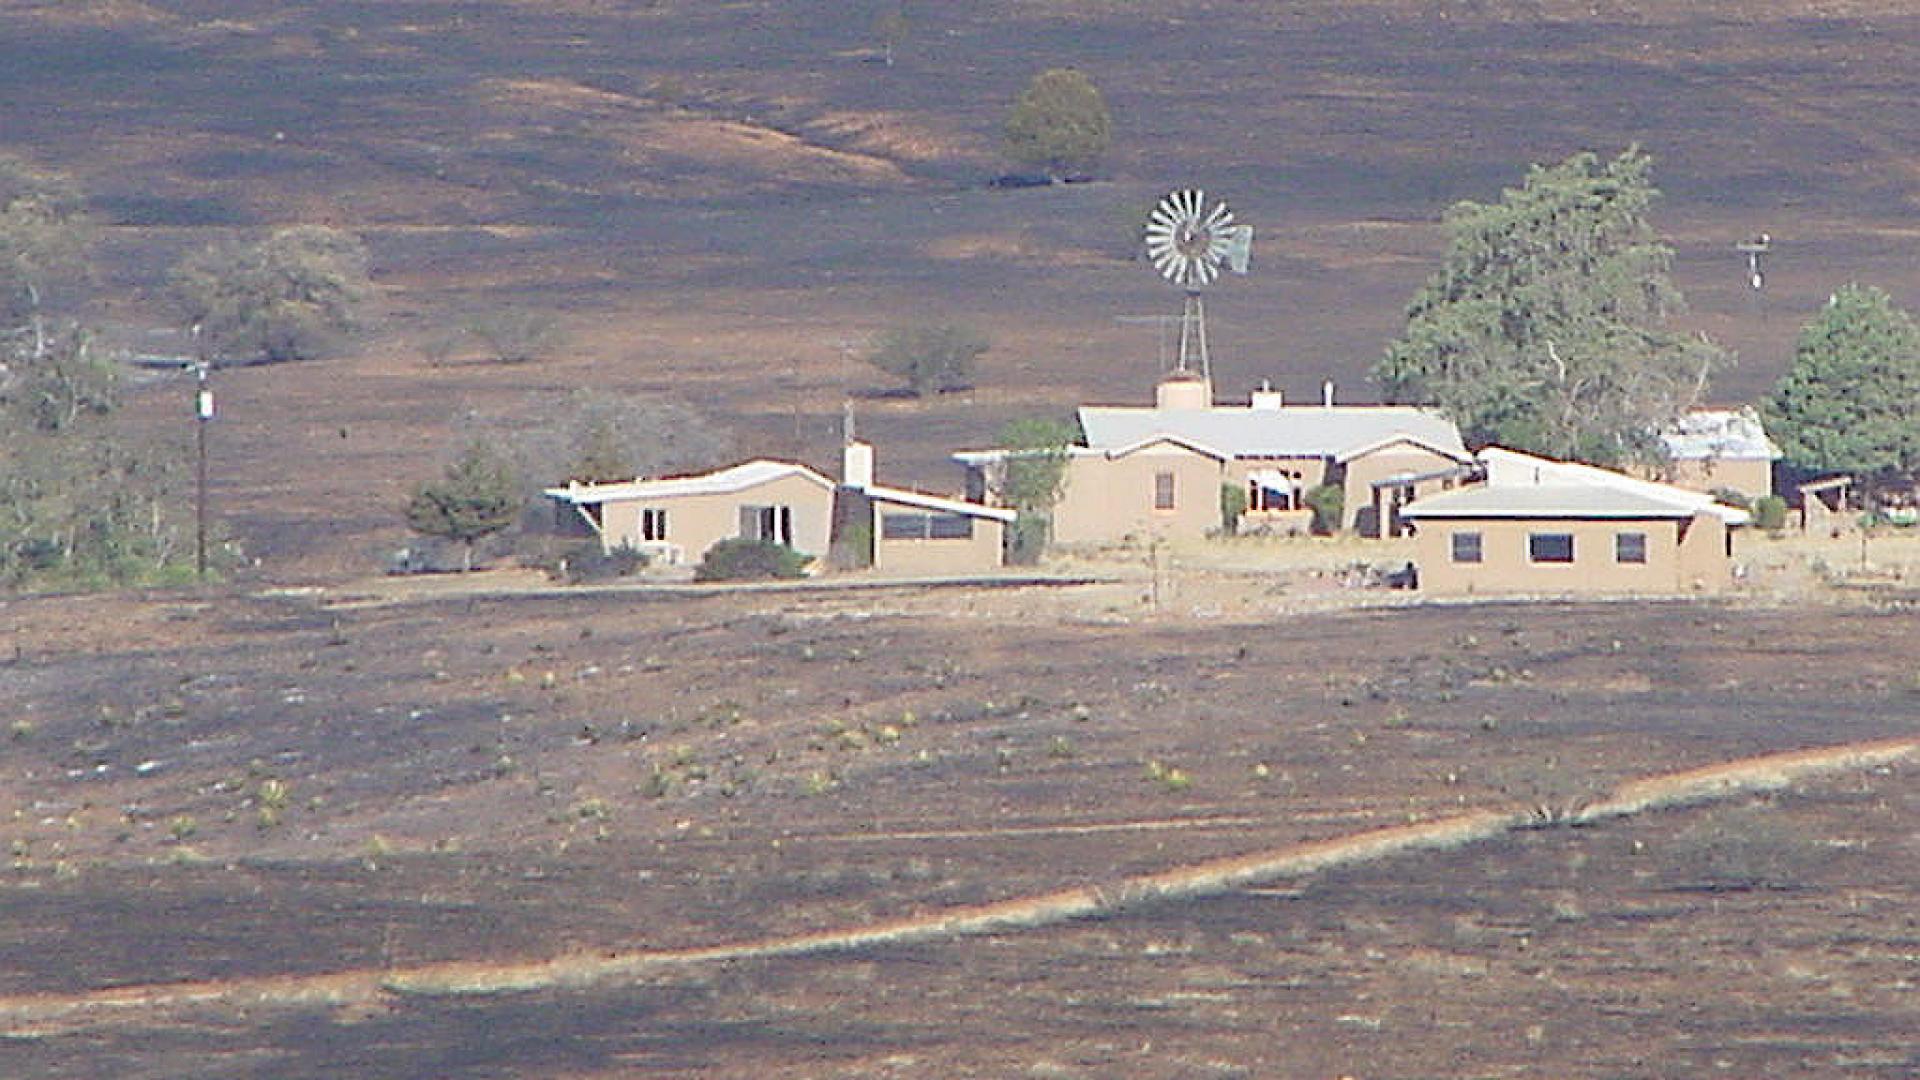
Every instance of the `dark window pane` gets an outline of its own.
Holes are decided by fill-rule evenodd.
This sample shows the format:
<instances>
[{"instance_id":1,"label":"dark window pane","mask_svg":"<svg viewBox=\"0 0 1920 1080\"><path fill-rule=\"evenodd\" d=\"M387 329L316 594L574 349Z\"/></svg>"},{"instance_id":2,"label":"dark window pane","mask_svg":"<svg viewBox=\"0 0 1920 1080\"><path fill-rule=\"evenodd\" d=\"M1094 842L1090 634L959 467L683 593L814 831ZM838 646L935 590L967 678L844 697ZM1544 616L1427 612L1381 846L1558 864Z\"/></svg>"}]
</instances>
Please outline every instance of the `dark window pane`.
<instances>
[{"instance_id":1,"label":"dark window pane","mask_svg":"<svg viewBox=\"0 0 1920 1080\"><path fill-rule=\"evenodd\" d=\"M882 518L882 539L898 540L921 539L927 537L929 528L928 515L908 512L906 513L883 513Z\"/></svg>"},{"instance_id":2,"label":"dark window pane","mask_svg":"<svg viewBox=\"0 0 1920 1080\"><path fill-rule=\"evenodd\" d=\"M1574 538L1572 534L1562 533L1537 533L1529 535L1529 558L1534 563L1572 563L1574 559Z\"/></svg>"},{"instance_id":3,"label":"dark window pane","mask_svg":"<svg viewBox=\"0 0 1920 1080\"><path fill-rule=\"evenodd\" d=\"M1647 535L1643 532L1622 532L1615 535L1616 562L1622 563L1643 564L1647 562Z\"/></svg>"},{"instance_id":4,"label":"dark window pane","mask_svg":"<svg viewBox=\"0 0 1920 1080\"><path fill-rule=\"evenodd\" d=\"M1482 534L1478 532L1456 532L1451 535L1453 561L1459 563L1482 563Z\"/></svg>"},{"instance_id":5,"label":"dark window pane","mask_svg":"<svg viewBox=\"0 0 1920 1080\"><path fill-rule=\"evenodd\" d=\"M973 521L969 516L958 514L935 514L929 516L929 536L938 539L966 539L972 536Z\"/></svg>"}]
</instances>

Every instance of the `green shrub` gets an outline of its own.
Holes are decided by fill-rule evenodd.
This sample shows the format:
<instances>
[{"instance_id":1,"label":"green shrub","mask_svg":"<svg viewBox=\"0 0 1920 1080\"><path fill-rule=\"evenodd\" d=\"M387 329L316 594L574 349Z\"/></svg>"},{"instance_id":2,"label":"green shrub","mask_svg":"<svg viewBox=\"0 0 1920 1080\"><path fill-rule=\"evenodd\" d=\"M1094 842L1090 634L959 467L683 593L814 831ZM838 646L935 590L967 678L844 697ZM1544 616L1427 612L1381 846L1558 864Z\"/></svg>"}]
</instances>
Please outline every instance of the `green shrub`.
<instances>
[{"instance_id":1,"label":"green shrub","mask_svg":"<svg viewBox=\"0 0 1920 1080\"><path fill-rule=\"evenodd\" d=\"M1006 562L1010 565L1025 566L1038 565L1045 551L1050 531L1050 520L1047 514L1021 513L1008 530L1007 541Z\"/></svg>"},{"instance_id":2,"label":"green shrub","mask_svg":"<svg viewBox=\"0 0 1920 1080\"><path fill-rule=\"evenodd\" d=\"M1231 536L1236 530L1240 519L1246 512L1249 506L1248 492L1244 486L1236 483L1221 483L1220 491L1221 531Z\"/></svg>"},{"instance_id":3,"label":"green shrub","mask_svg":"<svg viewBox=\"0 0 1920 1080\"><path fill-rule=\"evenodd\" d=\"M910 393L917 397L968 389L973 387L978 358L991 348L988 339L970 327L951 323L897 325L883 332L866 358L867 362L904 380Z\"/></svg>"},{"instance_id":4,"label":"green shrub","mask_svg":"<svg viewBox=\"0 0 1920 1080\"><path fill-rule=\"evenodd\" d=\"M1311 488L1306 494L1304 500L1313 513L1312 529L1316 534L1329 535L1339 532L1344 518L1344 489L1339 485L1324 483Z\"/></svg>"},{"instance_id":5,"label":"green shrub","mask_svg":"<svg viewBox=\"0 0 1920 1080\"><path fill-rule=\"evenodd\" d=\"M576 582L604 580L632 576L648 565L649 556L629 545L621 545L609 551L603 549L598 541L589 541L567 553L564 563L568 580Z\"/></svg>"},{"instance_id":6,"label":"green shrub","mask_svg":"<svg viewBox=\"0 0 1920 1080\"><path fill-rule=\"evenodd\" d=\"M1736 489L1725 487L1716 487L1710 492L1711 496L1717 503L1751 511L1753 507L1753 501L1744 493Z\"/></svg>"},{"instance_id":7,"label":"green shrub","mask_svg":"<svg viewBox=\"0 0 1920 1080\"><path fill-rule=\"evenodd\" d=\"M710 548L696 571L695 578L700 581L730 581L798 578L804 576L810 557L789 547L768 541L742 538L731 538L719 542Z\"/></svg>"},{"instance_id":8,"label":"green shrub","mask_svg":"<svg viewBox=\"0 0 1920 1080\"><path fill-rule=\"evenodd\" d=\"M1754 527L1772 532L1785 529L1787 517L1787 505L1785 499L1776 495L1766 495L1753 501L1751 508Z\"/></svg>"}]
</instances>

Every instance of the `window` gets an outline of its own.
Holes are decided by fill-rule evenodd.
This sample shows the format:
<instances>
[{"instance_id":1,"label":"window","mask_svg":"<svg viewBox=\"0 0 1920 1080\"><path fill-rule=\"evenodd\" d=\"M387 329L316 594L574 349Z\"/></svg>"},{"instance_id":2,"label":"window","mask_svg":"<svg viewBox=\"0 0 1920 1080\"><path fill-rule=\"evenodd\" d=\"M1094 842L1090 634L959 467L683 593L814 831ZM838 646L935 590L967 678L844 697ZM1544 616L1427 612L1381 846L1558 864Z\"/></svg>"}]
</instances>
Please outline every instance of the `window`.
<instances>
[{"instance_id":1,"label":"window","mask_svg":"<svg viewBox=\"0 0 1920 1080\"><path fill-rule=\"evenodd\" d=\"M1615 557L1616 563L1629 564L1644 564L1648 562L1647 547L1647 533L1634 531L1616 533L1614 539Z\"/></svg>"},{"instance_id":2,"label":"window","mask_svg":"<svg viewBox=\"0 0 1920 1080\"><path fill-rule=\"evenodd\" d=\"M918 513L883 513L881 520L881 537L887 540L921 539L927 536L927 515Z\"/></svg>"},{"instance_id":3,"label":"window","mask_svg":"<svg viewBox=\"0 0 1920 1080\"><path fill-rule=\"evenodd\" d=\"M1453 562L1477 564L1483 562L1482 543L1482 534L1477 531L1460 531L1451 534L1451 554Z\"/></svg>"},{"instance_id":4,"label":"window","mask_svg":"<svg viewBox=\"0 0 1920 1080\"><path fill-rule=\"evenodd\" d=\"M1529 537L1529 560L1534 563L1559 564L1569 564L1574 562L1574 536L1569 533L1531 533Z\"/></svg>"},{"instance_id":5,"label":"window","mask_svg":"<svg viewBox=\"0 0 1920 1080\"><path fill-rule=\"evenodd\" d=\"M970 539L973 534L973 522L971 517L962 514L944 513L890 512L881 515L881 537L888 540L945 539Z\"/></svg>"},{"instance_id":6,"label":"window","mask_svg":"<svg viewBox=\"0 0 1920 1080\"><path fill-rule=\"evenodd\" d=\"M667 510L663 508L646 508L641 511L641 540L646 541L665 541L668 537L668 523Z\"/></svg>"},{"instance_id":7,"label":"window","mask_svg":"<svg viewBox=\"0 0 1920 1080\"><path fill-rule=\"evenodd\" d=\"M747 505L740 508L740 536L746 539L792 546L793 531L791 506L757 506Z\"/></svg>"},{"instance_id":8,"label":"window","mask_svg":"<svg viewBox=\"0 0 1920 1080\"><path fill-rule=\"evenodd\" d=\"M1153 506L1155 510L1174 510L1176 505L1175 494L1175 474L1169 470L1155 473L1154 481Z\"/></svg>"},{"instance_id":9,"label":"window","mask_svg":"<svg viewBox=\"0 0 1920 1080\"><path fill-rule=\"evenodd\" d=\"M929 514L928 519L928 536L934 539L970 539L973 534L973 518L962 514Z\"/></svg>"}]
</instances>

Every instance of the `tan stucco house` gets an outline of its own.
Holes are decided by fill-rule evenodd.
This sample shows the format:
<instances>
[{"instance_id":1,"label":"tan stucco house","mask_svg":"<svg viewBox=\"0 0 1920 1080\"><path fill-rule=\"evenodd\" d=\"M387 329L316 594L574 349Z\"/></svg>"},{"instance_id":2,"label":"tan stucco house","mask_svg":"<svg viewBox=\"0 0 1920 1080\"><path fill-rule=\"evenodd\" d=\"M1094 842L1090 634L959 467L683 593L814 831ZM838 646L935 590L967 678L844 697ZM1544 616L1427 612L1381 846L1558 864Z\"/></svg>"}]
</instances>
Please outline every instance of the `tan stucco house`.
<instances>
[{"instance_id":1,"label":"tan stucco house","mask_svg":"<svg viewBox=\"0 0 1920 1080\"><path fill-rule=\"evenodd\" d=\"M1307 491L1326 482L1341 485L1345 497L1342 527L1378 536L1391 507L1452 484L1470 459L1453 424L1435 412L1410 407L1335 405L1330 387L1319 404L1287 405L1279 391L1257 390L1246 405L1215 405L1210 382L1182 371L1160 382L1153 407L1085 406L1077 411L1084 441L1070 450L1063 493L1053 512L1053 540L1063 544L1112 543L1131 537L1197 538L1221 528L1221 488L1228 484L1246 492L1248 509L1237 527L1303 532L1312 517L1304 502ZM995 498L1006 452L987 450L953 455L969 472L969 495L989 501Z\"/></svg>"},{"instance_id":2,"label":"tan stucco house","mask_svg":"<svg viewBox=\"0 0 1920 1080\"><path fill-rule=\"evenodd\" d=\"M1479 452L1480 479L1459 488L1419 499L1401 508L1400 517L1414 527L1418 588L1433 595L1496 594L1584 595L1593 594L1662 595L1720 591L1734 584L1733 531L1748 522L1747 512L1717 503L1708 495L1607 470L1489 447Z\"/></svg>"},{"instance_id":3,"label":"tan stucco house","mask_svg":"<svg viewBox=\"0 0 1920 1080\"><path fill-rule=\"evenodd\" d=\"M1002 566L1006 526L1015 519L1012 511L876 484L873 480L873 451L866 443L847 443L840 484L802 465L761 459L700 475L606 484L571 484L546 490L571 522L585 527L609 552L626 546L647 554L657 566L697 565L715 543L736 537L776 542L815 557L852 554L847 564L891 575L947 575L988 571Z\"/></svg>"},{"instance_id":4,"label":"tan stucco house","mask_svg":"<svg viewBox=\"0 0 1920 1080\"><path fill-rule=\"evenodd\" d=\"M545 495L586 525L608 552L627 546L648 555L656 565L697 565L716 542L735 537L772 541L810 555L823 555L828 549L835 483L804 465L761 459L700 475L604 484L575 484L545 490Z\"/></svg>"}]
</instances>

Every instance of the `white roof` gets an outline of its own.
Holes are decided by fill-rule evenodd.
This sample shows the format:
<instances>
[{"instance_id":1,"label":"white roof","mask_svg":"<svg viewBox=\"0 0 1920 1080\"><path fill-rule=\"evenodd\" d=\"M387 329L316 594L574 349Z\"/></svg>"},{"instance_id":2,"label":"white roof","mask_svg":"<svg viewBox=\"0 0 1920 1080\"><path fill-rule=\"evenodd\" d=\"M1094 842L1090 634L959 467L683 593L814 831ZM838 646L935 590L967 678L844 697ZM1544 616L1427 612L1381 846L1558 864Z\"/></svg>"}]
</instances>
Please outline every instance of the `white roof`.
<instances>
[{"instance_id":1,"label":"white roof","mask_svg":"<svg viewBox=\"0 0 1920 1080\"><path fill-rule=\"evenodd\" d=\"M1673 502L1603 487L1562 484L1553 485L1499 486L1482 484L1440 493L1417 501L1401 509L1401 516L1415 519L1464 518L1646 519L1691 518L1696 511Z\"/></svg>"},{"instance_id":2,"label":"white roof","mask_svg":"<svg viewBox=\"0 0 1920 1080\"><path fill-rule=\"evenodd\" d=\"M1757 413L1750 407L1736 409L1700 409L1685 414L1660 436L1669 456L1679 460L1725 459L1749 459L1778 460L1784 455L1767 434Z\"/></svg>"},{"instance_id":3,"label":"white roof","mask_svg":"<svg viewBox=\"0 0 1920 1080\"><path fill-rule=\"evenodd\" d=\"M945 498L907 490L878 486L869 486L864 490L874 500L910 506L933 511L991 519L1011 524L1017 516L1015 511L959 500Z\"/></svg>"},{"instance_id":4,"label":"white roof","mask_svg":"<svg viewBox=\"0 0 1920 1080\"><path fill-rule=\"evenodd\" d=\"M1215 448L1224 455L1239 458L1276 457L1329 457L1406 437L1445 453L1466 455L1456 425L1436 412L1407 406L1310 406L1226 407L1186 410L1088 406L1079 409L1080 422L1089 447L1108 449L1136 446L1158 437L1169 437L1191 445Z\"/></svg>"},{"instance_id":5,"label":"white roof","mask_svg":"<svg viewBox=\"0 0 1920 1080\"><path fill-rule=\"evenodd\" d=\"M803 465L762 459L758 459L713 472L691 476L602 484L576 484L546 489L546 496L576 504L588 504L617 501L656 500L690 496L734 493L790 476L800 476L830 491L834 486L831 481Z\"/></svg>"},{"instance_id":6,"label":"white roof","mask_svg":"<svg viewBox=\"0 0 1920 1080\"><path fill-rule=\"evenodd\" d=\"M1719 517L1729 525L1747 524L1748 512L1715 502L1709 495L1638 478L1594 466L1539 457L1499 447L1486 447L1477 456L1485 472L1485 482L1419 499L1400 510L1408 518L1519 517L1568 518L1685 518L1704 511Z\"/></svg>"}]
</instances>

